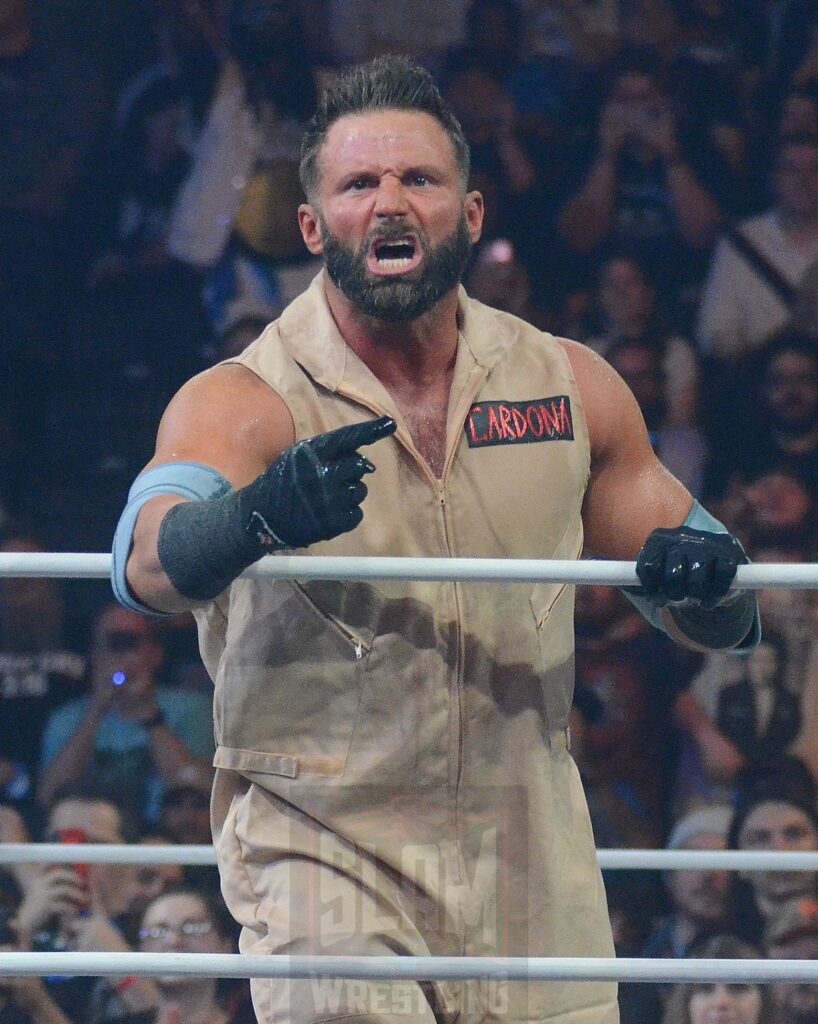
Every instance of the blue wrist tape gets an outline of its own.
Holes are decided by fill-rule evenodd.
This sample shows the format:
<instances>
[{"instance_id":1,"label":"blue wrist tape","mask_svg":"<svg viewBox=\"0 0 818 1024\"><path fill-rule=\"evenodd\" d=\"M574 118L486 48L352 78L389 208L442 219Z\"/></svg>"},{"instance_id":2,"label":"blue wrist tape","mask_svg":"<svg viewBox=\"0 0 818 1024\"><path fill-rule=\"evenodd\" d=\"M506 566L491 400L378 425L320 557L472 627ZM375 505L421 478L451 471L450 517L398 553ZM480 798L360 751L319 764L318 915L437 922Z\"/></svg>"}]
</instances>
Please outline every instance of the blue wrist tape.
<instances>
[{"instance_id":1,"label":"blue wrist tape","mask_svg":"<svg viewBox=\"0 0 818 1024\"><path fill-rule=\"evenodd\" d=\"M164 613L159 612L139 602L129 591L126 578L126 565L131 550L134 530L139 512L149 500L163 494L175 494L192 501L204 500L224 494L233 489L230 483L217 470L202 464L187 462L177 462L157 466L140 475L131 486L125 508L118 522L113 541L111 583L114 594L119 602L129 609L154 617L163 617Z\"/></svg>"},{"instance_id":2,"label":"blue wrist tape","mask_svg":"<svg viewBox=\"0 0 818 1024\"><path fill-rule=\"evenodd\" d=\"M682 525L692 529L725 534L730 532L724 525L704 508L699 502L694 500L693 506ZM662 609L641 594L633 592L631 588L622 589L627 598L652 625L669 635ZM757 646L761 638L761 629L759 612L756 604L751 628L739 647L733 649L727 653L742 654ZM682 629L682 622L676 622Z\"/></svg>"}]
</instances>

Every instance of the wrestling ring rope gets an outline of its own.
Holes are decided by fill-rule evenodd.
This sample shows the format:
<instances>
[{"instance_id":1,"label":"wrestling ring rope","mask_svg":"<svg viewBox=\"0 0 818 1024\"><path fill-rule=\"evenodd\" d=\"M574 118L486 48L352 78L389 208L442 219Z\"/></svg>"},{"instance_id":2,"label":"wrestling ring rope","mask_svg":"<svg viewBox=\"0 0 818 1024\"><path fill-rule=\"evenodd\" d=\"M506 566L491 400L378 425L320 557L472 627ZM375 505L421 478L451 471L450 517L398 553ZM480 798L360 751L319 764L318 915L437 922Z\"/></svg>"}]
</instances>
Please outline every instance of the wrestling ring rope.
<instances>
[{"instance_id":1,"label":"wrestling ring rope","mask_svg":"<svg viewBox=\"0 0 818 1024\"><path fill-rule=\"evenodd\" d=\"M818 982L818 961L799 960L604 958L403 957L311 956L169 953L0 952L0 976L48 975L79 976L146 976L163 975L244 978L338 978L368 980L403 980L490 979L501 981L733 982ZM287 579L406 580L513 583L542 582L626 586L638 584L634 562L616 561L303 557L281 555L263 558L241 575L248 577ZM667 870L818 871L818 853L786 853L739 851L608 850L596 851L600 868L611 870ZM0 863L63 863L216 864L215 851L209 846L141 846L33 844L0 844ZM109 578L111 559L107 553L0 553L0 577ZM818 564L771 564L740 565L734 585L736 589L818 589Z\"/></svg>"}]
</instances>

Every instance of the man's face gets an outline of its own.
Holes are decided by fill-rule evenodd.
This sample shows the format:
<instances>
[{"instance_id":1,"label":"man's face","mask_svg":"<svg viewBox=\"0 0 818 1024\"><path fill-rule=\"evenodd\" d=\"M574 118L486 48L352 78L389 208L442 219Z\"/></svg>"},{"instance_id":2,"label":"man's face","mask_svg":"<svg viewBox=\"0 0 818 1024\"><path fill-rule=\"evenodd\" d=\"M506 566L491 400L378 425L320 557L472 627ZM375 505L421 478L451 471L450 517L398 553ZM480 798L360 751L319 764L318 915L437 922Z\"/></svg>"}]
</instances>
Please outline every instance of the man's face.
<instances>
[{"instance_id":1,"label":"man's face","mask_svg":"<svg viewBox=\"0 0 818 1024\"><path fill-rule=\"evenodd\" d=\"M223 953L231 951L228 939L220 935L215 921L203 899L191 893L166 893L150 903L143 916L140 929L140 949L147 952ZM155 980L161 989L175 989L196 987L197 981L193 976L161 976Z\"/></svg>"},{"instance_id":2,"label":"man's face","mask_svg":"<svg viewBox=\"0 0 818 1024\"><path fill-rule=\"evenodd\" d=\"M119 606L111 605L102 612L95 627L92 654L94 687L115 689L117 701L124 704L141 699L151 686L162 659L162 649L156 641L148 620L143 616Z\"/></svg>"},{"instance_id":3,"label":"man's face","mask_svg":"<svg viewBox=\"0 0 818 1024\"><path fill-rule=\"evenodd\" d=\"M804 352L784 351L774 358L767 369L764 380L764 392L765 402L777 427L781 430L796 436L811 429L818 421L818 359Z\"/></svg>"},{"instance_id":4,"label":"man's face","mask_svg":"<svg viewBox=\"0 0 818 1024\"><path fill-rule=\"evenodd\" d=\"M788 852L811 851L818 849L818 836L809 817L799 808L785 802L769 800L759 804L749 813L740 830L737 846L742 850L767 850ZM772 900L778 900L805 895L814 888L815 876L807 872L779 872L748 872L745 876L758 894Z\"/></svg>"},{"instance_id":5,"label":"man's face","mask_svg":"<svg viewBox=\"0 0 818 1024\"><path fill-rule=\"evenodd\" d=\"M614 259L607 264L602 273L600 284L600 301L605 312L615 325L627 327L644 324L650 316L653 302L653 291L644 279L638 267L628 259Z\"/></svg>"},{"instance_id":6,"label":"man's face","mask_svg":"<svg viewBox=\"0 0 818 1024\"><path fill-rule=\"evenodd\" d=\"M818 985L783 982L774 985L775 996L782 1013L782 1019L788 1024L818 1024ZM795 959L814 960L818 959L818 935L808 933L771 946L766 950L770 959Z\"/></svg>"},{"instance_id":7,"label":"man's face","mask_svg":"<svg viewBox=\"0 0 818 1024\"><path fill-rule=\"evenodd\" d=\"M85 833L88 843L119 844L123 842L120 814L116 807L104 800L73 798L67 798L55 804L50 814L47 825L47 833L50 839L57 840L60 833L69 830L78 830ZM96 864L89 866L92 887L98 893L107 912L112 915L124 912L134 869L133 865L121 864Z\"/></svg>"},{"instance_id":8,"label":"man's face","mask_svg":"<svg viewBox=\"0 0 818 1024\"><path fill-rule=\"evenodd\" d=\"M727 873L719 871L695 870L672 871L668 874L666 883L670 892L676 914L700 924L711 924L723 918L725 909L725 896L727 888ZM708 833L692 836L682 848L688 850L725 850L725 842L722 836Z\"/></svg>"},{"instance_id":9,"label":"man's face","mask_svg":"<svg viewBox=\"0 0 818 1024\"><path fill-rule=\"evenodd\" d=\"M191 789L183 789L168 793L163 804L161 818L163 827L175 842L185 844L209 844L212 840L210 817L209 797L204 793Z\"/></svg>"},{"instance_id":10,"label":"man's face","mask_svg":"<svg viewBox=\"0 0 818 1024\"><path fill-rule=\"evenodd\" d=\"M482 199L476 191L463 196L453 145L442 126L428 114L406 111L384 111L343 117L332 125L319 155L320 181L315 205L305 204L298 210L302 231L310 252L323 255L329 278L363 315L389 322L407 322L429 311L460 282L473 243L479 238L482 221Z\"/></svg>"}]
</instances>

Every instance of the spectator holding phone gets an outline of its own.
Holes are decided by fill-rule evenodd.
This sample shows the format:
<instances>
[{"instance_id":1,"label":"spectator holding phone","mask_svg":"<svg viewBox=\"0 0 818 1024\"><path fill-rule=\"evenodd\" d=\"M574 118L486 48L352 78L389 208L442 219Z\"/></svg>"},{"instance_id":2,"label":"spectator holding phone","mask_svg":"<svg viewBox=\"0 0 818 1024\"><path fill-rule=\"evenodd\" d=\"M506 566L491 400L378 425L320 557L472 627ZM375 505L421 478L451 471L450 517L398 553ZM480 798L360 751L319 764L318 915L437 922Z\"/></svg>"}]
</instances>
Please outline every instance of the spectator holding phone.
<instances>
[{"instance_id":1,"label":"spectator holding phone","mask_svg":"<svg viewBox=\"0 0 818 1024\"><path fill-rule=\"evenodd\" d=\"M20 950L100 952L128 952L131 947L125 936L124 926L130 909L132 866L119 864L86 865L78 855L76 863L26 865L26 872L17 875L21 896L15 915L17 944ZM44 839L51 842L120 844L137 836L135 824L111 797L95 786L78 787L62 792L48 810ZM96 982L86 977L47 976L43 982L52 1000L73 1024L87 1024L90 999ZM117 978L112 984L118 987L122 1002L134 1015L154 1008L158 998L154 983L146 978ZM43 1018L44 1024L61 1024L63 1018Z\"/></svg>"},{"instance_id":2,"label":"spectator holding phone","mask_svg":"<svg viewBox=\"0 0 818 1024\"><path fill-rule=\"evenodd\" d=\"M601 106L593 152L566 166L568 185L578 178L580 182L559 213L559 229L570 251L586 257L598 257L618 247L625 247L650 260L663 284L676 283L682 270L702 272L707 268L699 265L722 226L727 210L729 170L706 142L694 148L686 130L685 112L672 103L665 89L659 55L648 49L633 48L624 52L611 66L611 84Z\"/></svg>"},{"instance_id":3,"label":"spectator holding phone","mask_svg":"<svg viewBox=\"0 0 818 1024\"><path fill-rule=\"evenodd\" d=\"M64 705L49 717L44 734L38 796L47 804L61 788L91 777L106 788L139 818L151 822L157 820L165 784L177 776L181 768L192 766L208 771L213 752L211 705L204 694L157 684L164 653L151 620L114 604L103 609L95 625L90 661L91 693Z\"/></svg>"},{"instance_id":4,"label":"spectator holding phone","mask_svg":"<svg viewBox=\"0 0 818 1024\"><path fill-rule=\"evenodd\" d=\"M43 979L36 977L15 977L1 976L0 981L0 1024L71 1024L70 1020L61 1010L49 993ZM20 949L13 921L14 906L11 900L4 897L0 901L0 953L15 952Z\"/></svg>"}]
</instances>

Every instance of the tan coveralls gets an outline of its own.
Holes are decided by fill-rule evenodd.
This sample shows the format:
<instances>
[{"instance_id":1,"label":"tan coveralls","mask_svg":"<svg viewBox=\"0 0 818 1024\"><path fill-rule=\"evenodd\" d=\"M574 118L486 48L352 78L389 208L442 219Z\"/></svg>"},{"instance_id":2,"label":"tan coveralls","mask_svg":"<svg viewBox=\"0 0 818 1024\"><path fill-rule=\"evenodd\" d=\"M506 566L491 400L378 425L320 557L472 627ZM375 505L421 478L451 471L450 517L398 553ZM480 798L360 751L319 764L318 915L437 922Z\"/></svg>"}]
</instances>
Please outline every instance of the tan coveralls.
<instances>
[{"instance_id":1,"label":"tan coveralls","mask_svg":"<svg viewBox=\"0 0 818 1024\"><path fill-rule=\"evenodd\" d=\"M215 683L216 777L213 805L214 833L225 899L242 927L241 949L246 953L573 956L613 956L605 902L584 795L568 746L567 722L573 687L573 587L548 584L460 584L417 582L280 582L240 579L198 614L203 656ZM581 505L589 473L589 444L583 411L567 358L554 339L513 317L482 306L460 292L458 352L450 398L444 478L436 480L404 427L365 451L378 469L368 478L363 523L348 535L310 547L308 554L536 558L576 558L582 549ZM374 983L306 980L253 982L254 1002L261 1024L310 1024L317 1021L616 1024L616 986L598 983ZM321 275L239 359L278 392L291 410L298 439L385 413L402 421L387 391L344 343L327 308Z\"/></svg>"}]
</instances>

